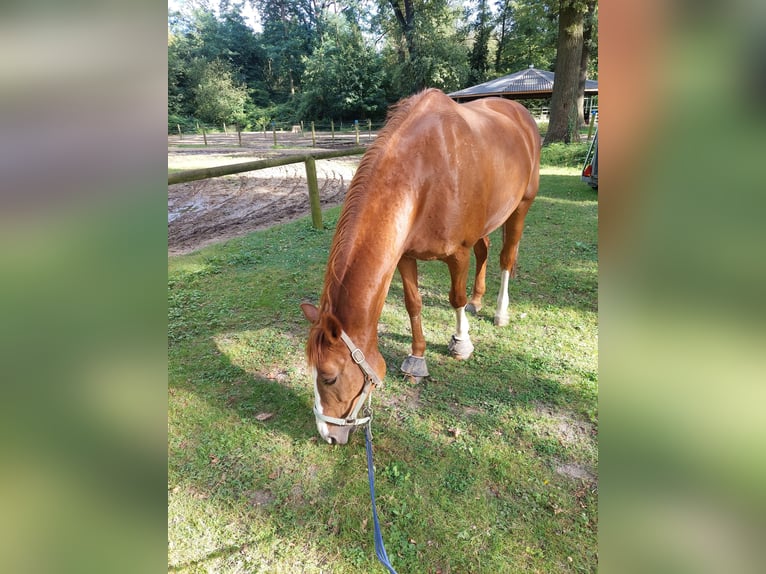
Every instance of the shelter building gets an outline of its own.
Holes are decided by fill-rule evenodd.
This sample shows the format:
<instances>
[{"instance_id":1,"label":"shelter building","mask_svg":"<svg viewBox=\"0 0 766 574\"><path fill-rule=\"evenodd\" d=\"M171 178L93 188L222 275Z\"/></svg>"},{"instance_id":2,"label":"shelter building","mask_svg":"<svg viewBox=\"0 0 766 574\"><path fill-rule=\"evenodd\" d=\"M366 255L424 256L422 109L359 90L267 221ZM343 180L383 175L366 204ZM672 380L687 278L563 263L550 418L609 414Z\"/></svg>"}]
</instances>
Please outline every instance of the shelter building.
<instances>
[{"instance_id":1,"label":"shelter building","mask_svg":"<svg viewBox=\"0 0 766 574\"><path fill-rule=\"evenodd\" d=\"M460 103L491 96L518 100L525 99L546 99L546 107L540 106L540 110L543 115L547 115L547 103L552 95L554 79L554 72L537 69L530 65L527 69L504 76L448 94L451 98ZM585 91L585 117L590 118L591 110L596 108L593 97L598 95L598 81L586 80Z\"/></svg>"}]
</instances>

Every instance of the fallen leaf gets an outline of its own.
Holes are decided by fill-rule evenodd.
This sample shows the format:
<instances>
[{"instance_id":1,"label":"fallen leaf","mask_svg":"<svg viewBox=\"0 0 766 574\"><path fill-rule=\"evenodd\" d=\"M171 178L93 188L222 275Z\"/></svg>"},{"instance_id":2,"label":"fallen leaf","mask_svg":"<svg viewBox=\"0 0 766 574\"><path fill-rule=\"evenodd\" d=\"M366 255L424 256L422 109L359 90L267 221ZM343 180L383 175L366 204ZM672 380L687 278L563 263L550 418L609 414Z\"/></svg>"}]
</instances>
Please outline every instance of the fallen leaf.
<instances>
[{"instance_id":1,"label":"fallen leaf","mask_svg":"<svg viewBox=\"0 0 766 574\"><path fill-rule=\"evenodd\" d=\"M274 413L263 412L258 414L255 417L255 419L262 422L268 420L274 416Z\"/></svg>"}]
</instances>

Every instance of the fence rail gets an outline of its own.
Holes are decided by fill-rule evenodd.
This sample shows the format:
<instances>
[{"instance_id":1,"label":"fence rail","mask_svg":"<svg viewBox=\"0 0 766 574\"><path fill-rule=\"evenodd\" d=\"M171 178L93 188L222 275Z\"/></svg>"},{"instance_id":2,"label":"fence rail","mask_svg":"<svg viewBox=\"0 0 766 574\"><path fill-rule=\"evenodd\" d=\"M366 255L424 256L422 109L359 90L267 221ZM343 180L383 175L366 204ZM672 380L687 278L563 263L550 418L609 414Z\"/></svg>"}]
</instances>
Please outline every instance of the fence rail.
<instances>
[{"instance_id":1,"label":"fence rail","mask_svg":"<svg viewBox=\"0 0 766 574\"><path fill-rule=\"evenodd\" d=\"M168 185L188 182L280 166L303 162L305 164L312 217L312 222L315 228L322 229L322 224L319 193L315 161L321 159L327 159L362 154L366 151L366 147L355 147L349 149L321 152L315 152L241 163L190 170L186 170L168 174Z\"/></svg>"}]
</instances>

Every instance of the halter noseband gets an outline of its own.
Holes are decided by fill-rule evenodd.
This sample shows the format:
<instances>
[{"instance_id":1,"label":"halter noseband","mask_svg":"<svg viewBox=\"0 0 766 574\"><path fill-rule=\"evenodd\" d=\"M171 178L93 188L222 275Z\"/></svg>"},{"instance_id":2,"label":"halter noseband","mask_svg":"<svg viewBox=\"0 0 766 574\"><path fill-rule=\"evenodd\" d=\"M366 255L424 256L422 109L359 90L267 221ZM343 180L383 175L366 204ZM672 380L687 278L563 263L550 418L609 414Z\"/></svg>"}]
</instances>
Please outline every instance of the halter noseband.
<instances>
[{"instance_id":1,"label":"halter noseband","mask_svg":"<svg viewBox=\"0 0 766 574\"><path fill-rule=\"evenodd\" d=\"M372 419L372 414L370 406L371 398L371 389L372 385L381 386L382 382L366 360L363 352L358 348L344 331L341 331L341 338L348 348L351 353L352 360L358 365L363 374L365 382L362 392L348 418L340 418L332 417L319 413L315 404L313 410L315 417L319 420L339 426L359 426L367 424ZM365 399L368 399L363 418L357 418L357 416L364 405Z\"/></svg>"}]
</instances>

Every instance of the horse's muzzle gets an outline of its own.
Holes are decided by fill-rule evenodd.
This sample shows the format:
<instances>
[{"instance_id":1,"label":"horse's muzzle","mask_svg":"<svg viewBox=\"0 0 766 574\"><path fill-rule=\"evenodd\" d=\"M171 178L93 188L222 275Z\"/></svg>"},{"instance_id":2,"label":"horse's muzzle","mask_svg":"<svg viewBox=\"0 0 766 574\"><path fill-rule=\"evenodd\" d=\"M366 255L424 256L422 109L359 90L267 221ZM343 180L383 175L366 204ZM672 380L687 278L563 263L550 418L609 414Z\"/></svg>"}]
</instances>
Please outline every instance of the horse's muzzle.
<instances>
[{"instance_id":1,"label":"horse's muzzle","mask_svg":"<svg viewBox=\"0 0 766 574\"><path fill-rule=\"evenodd\" d=\"M344 427L328 424L329 425L324 425L326 429L326 433L320 432L324 440L333 445L336 444L343 445L347 444L350 434L355 427L351 426L344 426Z\"/></svg>"}]
</instances>

